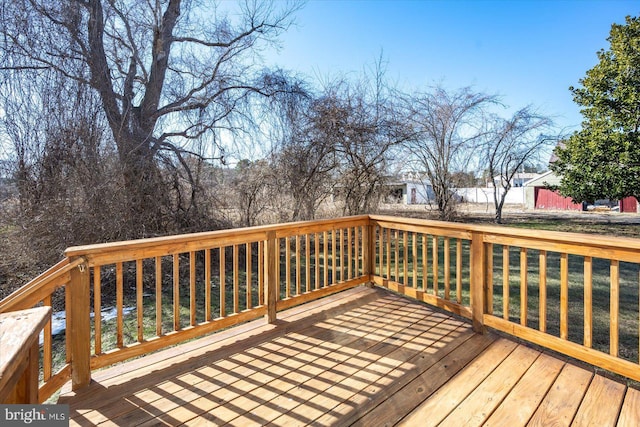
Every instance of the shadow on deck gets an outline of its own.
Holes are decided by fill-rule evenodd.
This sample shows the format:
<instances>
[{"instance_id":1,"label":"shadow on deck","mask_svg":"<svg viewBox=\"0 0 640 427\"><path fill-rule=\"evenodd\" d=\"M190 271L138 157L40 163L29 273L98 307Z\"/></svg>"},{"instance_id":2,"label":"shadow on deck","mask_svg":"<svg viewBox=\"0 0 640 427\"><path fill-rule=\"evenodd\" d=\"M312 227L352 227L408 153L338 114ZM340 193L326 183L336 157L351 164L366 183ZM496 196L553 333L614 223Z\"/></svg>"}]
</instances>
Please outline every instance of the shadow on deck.
<instances>
[{"instance_id":1,"label":"shadow on deck","mask_svg":"<svg viewBox=\"0 0 640 427\"><path fill-rule=\"evenodd\" d=\"M640 421L640 392L549 355L493 334L479 335L473 333L468 323L384 290L359 287L280 313L278 323L270 326L259 320L95 373L90 386L76 393L64 389L57 403L70 404L71 425L277 425L421 425L587 425L637 425Z\"/></svg>"}]
</instances>

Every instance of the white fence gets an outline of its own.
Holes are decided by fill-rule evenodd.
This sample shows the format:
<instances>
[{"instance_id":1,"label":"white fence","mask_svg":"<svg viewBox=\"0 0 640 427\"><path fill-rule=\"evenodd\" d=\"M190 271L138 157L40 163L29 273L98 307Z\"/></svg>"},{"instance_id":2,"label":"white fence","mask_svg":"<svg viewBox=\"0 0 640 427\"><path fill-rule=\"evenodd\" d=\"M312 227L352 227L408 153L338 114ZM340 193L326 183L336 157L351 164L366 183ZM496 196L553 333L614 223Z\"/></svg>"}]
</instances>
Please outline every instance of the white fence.
<instances>
[{"instance_id":1,"label":"white fence","mask_svg":"<svg viewBox=\"0 0 640 427\"><path fill-rule=\"evenodd\" d=\"M494 201L494 188L490 187L488 188L459 188L454 190L457 196L460 197L461 201L465 203L476 203L493 205ZM525 204L525 187L513 187L508 192L505 200L505 204ZM504 190L499 188L499 194L502 194Z\"/></svg>"}]
</instances>

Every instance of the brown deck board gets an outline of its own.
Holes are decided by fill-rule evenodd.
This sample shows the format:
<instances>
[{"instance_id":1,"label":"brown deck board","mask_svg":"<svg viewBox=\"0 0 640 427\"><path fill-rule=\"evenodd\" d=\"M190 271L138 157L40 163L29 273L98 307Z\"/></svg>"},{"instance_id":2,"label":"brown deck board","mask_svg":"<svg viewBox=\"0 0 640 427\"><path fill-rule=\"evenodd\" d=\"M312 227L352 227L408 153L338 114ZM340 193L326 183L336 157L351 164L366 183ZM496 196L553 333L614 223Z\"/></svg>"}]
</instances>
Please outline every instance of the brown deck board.
<instances>
[{"instance_id":1,"label":"brown deck board","mask_svg":"<svg viewBox=\"0 0 640 427\"><path fill-rule=\"evenodd\" d=\"M626 389L624 385L602 376L595 376L590 385L585 395L572 424L575 426L594 426L603 427L616 425L619 413Z\"/></svg>"},{"instance_id":2,"label":"brown deck board","mask_svg":"<svg viewBox=\"0 0 640 427\"><path fill-rule=\"evenodd\" d=\"M617 427L630 427L638 425L638 414L640 414L640 391L632 388L628 388L618 422Z\"/></svg>"},{"instance_id":3,"label":"brown deck board","mask_svg":"<svg viewBox=\"0 0 640 427\"><path fill-rule=\"evenodd\" d=\"M518 346L466 399L438 425L445 426L475 426L482 425L522 376L539 355L537 351L522 346Z\"/></svg>"},{"instance_id":4,"label":"brown deck board","mask_svg":"<svg viewBox=\"0 0 640 427\"><path fill-rule=\"evenodd\" d=\"M77 392L64 391L58 402L70 404L71 425L129 426L186 425L193 426L216 425L250 426L341 425L377 426L388 425L538 425L582 425L588 421L606 425L639 425L640 392L513 341L493 335L474 335L469 323L384 290L362 287L349 290L278 314L277 325L265 325L263 319L96 373L90 386Z\"/></svg>"},{"instance_id":5,"label":"brown deck board","mask_svg":"<svg viewBox=\"0 0 640 427\"><path fill-rule=\"evenodd\" d=\"M539 427L548 426L557 427L570 425L591 381L593 377L593 373L581 368L571 365L565 365L547 394L541 403L528 425Z\"/></svg>"},{"instance_id":6,"label":"brown deck board","mask_svg":"<svg viewBox=\"0 0 640 427\"><path fill-rule=\"evenodd\" d=\"M544 354L539 357L535 361L516 385L496 410L489 418L484 425L488 427L499 426L509 427L526 425L533 414L546 394L563 367L565 363L555 358Z\"/></svg>"},{"instance_id":7,"label":"brown deck board","mask_svg":"<svg viewBox=\"0 0 640 427\"><path fill-rule=\"evenodd\" d=\"M419 424L427 426L432 425L437 425L467 397L518 345L513 342L505 339L501 339L494 343L461 372L439 389L423 403L414 410L398 424L408 426Z\"/></svg>"}]
</instances>

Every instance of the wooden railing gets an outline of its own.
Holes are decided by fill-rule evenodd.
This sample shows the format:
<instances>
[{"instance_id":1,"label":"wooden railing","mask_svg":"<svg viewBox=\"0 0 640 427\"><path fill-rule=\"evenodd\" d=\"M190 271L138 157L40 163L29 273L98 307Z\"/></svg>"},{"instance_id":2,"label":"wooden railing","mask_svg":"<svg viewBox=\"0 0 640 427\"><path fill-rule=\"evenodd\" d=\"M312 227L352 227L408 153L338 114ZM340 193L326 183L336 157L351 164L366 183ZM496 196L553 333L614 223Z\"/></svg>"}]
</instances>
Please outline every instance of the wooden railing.
<instances>
[{"instance_id":1,"label":"wooden railing","mask_svg":"<svg viewBox=\"0 0 640 427\"><path fill-rule=\"evenodd\" d=\"M92 370L182 342L236 324L264 316L268 322L276 321L277 311L364 283L373 283L470 319L478 333L490 327L640 381L639 346L639 286L640 240L473 225L380 216L360 216L347 218L276 225L68 248L66 259L1 302L0 313L43 305L54 306L54 311L66 310L66 334L54 336L50 322L44 332L39 400L44 401L70 378L75 390L89 384Z\"/></svg>"},{"instance_id":2,"label":"wooden railing","mask_svg":"<svg viewBox=\"0 0 640 427\"><path fill-rule=\"evenodd\" d=\"M370 216L372 232L376 236L372 282L471 319L478 333L489 327L636 380L640 382L640 294L640 239L635 239L490 226L481 226L377 216Z\"/></svg>"}]
</instances>

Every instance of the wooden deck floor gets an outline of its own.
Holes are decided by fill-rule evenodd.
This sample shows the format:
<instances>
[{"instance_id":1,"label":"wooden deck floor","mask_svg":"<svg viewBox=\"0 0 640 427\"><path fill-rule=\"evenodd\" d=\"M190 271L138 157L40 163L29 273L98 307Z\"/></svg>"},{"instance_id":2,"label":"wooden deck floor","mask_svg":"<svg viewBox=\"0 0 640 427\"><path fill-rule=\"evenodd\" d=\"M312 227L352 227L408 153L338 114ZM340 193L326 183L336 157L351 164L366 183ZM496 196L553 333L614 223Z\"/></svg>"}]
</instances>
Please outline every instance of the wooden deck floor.
<instances>
[{"instance_id":1,"label":"wooden deck floor","mask_svg":"<svg viewBox=\"0 0 640 427\"><path fill-rule=\"evenodd\" d=\"M360 287L281 313L277 325L264 325L264 321L255 322L96 373L91 386L77 393L63 392L58 402L70 404L71 425L134 426L177 425L282 425L332 425L479 426L560 425L635 426L640 424L640 392L544 353L492 334L482 336L473 333L469 324L383 290Z\"/></svg>"}]
</instances>

